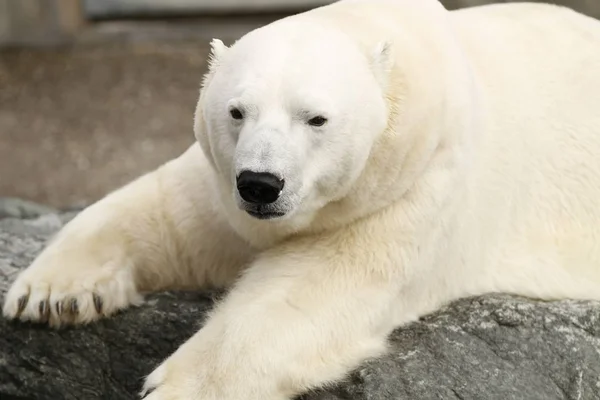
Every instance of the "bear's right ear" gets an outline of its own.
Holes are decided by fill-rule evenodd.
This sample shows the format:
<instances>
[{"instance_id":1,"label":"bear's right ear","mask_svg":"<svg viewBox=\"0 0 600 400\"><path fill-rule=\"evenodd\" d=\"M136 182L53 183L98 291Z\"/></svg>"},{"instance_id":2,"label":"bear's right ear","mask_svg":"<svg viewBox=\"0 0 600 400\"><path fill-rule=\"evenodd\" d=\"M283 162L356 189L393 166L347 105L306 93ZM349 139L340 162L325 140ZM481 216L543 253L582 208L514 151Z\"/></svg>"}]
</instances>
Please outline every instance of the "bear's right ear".
<instances>
[{"instance_id":1,"label":"bear's right ear","mask_svg":"<svg viewBox=\"0 0 600 400\"><path fill-rule=\"evenodd\" d=\"M210 44L209 65L209 69L214 68L219 62L219 61L228 49L228 48L220 39L213 38Z\"/></svg>"},{"instance_id":2,"label":"bear's right ear","mask_svg":"<svg viewBox=\"0 0 600 400\"><path fill-rule=\"evenodd\" d=\"M208 70L204 77L202 84L202 88L206 85L214 73L219 64L221 59L228 49L228 48L221 40L214 38L210 43L210 50L208 58Z\"/></svg>"},{"instance_id":3,"label":"bear's right ear","mask_svg":"<svg viewBox=\"0 0 600 400\"><path fill-rule=\"evenodd\" d=\"M386 89L389 82L389 77L393 67L393 61L394 61L392 45L390 41L384 41L377 44L377 45L371 54L371 66L376 78L384 90Z\"/></svg>"}]
</instances>

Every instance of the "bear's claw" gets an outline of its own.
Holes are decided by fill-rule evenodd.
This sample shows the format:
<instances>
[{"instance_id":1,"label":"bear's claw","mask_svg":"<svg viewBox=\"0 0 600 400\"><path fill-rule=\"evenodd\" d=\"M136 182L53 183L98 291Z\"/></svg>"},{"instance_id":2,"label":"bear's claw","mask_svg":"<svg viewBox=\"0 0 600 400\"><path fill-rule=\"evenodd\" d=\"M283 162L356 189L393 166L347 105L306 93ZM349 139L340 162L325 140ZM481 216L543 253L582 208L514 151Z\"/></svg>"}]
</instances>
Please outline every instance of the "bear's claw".
<instances>
[{"instance_id":1,"label":"bear's claw","mask_svg":"<svg viewBox=\"0 0 600 400\"><path fill-rule=\"evenodd\" d=\"M27 305L29 298L29 294L26 294L19 297L18 302L16 313L13 318L18 318L24 310Z\"/></svg>"},{"instance_id":2,"label":"bear's claw","mask_svg":"<svg viewBox=\"0 0 600 400\"><path fill-rule=\"evenodd\" d=\"M102 314L103 302L102 298L98 295L95 292L93 295L93 301L95 309L98 314Z\"/></svg>"},{"instance_id":3,"label":"bear's claw","mask_svg":"<svg viewBox=\"0 0 600 400\"><path fill-rule=\"evenodd\" d=\"M50 310L48 302L48 300L43 300L39 302L38 310L39 308L40 320L42 322L47 322L49 318Z\"/></svg>"},{"instance_id":4,"label":"bear's claw","mask_svg":"<svg viewBox=\"0 0 600 400\"><path fill-rule=\"evenodd\" d=\"M60 300L55 303L55 308L57 315L58 316L60 317L63 313L64 306L63 301L60 301Z\"/></svg>"},{"instance_id":5,"label":"bear's claw","mask_svg":"<svg viewBox=\"0 0 600 400\"><path fill-rule=\"evenodd\" d=\"M74 316L77 316L79 313L79 306L77 300L78 299L72 298L70 301L69 305L69 309L70 313Z\"/></svg>"}]
</instances>

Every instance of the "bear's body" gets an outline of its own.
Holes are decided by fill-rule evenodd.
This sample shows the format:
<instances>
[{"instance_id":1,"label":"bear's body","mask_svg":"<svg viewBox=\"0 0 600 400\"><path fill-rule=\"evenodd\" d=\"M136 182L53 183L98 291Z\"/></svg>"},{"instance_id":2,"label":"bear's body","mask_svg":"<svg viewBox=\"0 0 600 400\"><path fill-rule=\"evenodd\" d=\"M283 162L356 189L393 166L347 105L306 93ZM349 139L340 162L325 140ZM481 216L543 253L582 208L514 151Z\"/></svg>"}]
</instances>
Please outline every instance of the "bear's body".
<instances>
[{"instance_id":1,"label":"bear's body","mask_svg":"<svg viewBox=\"0 0 600 400\"><path fill-rule=\"evenodd\" d=\"M198 141L184 155L101 200L77 216L17 280L7 295L3 310L6 316L48 322L52 324L88 322L139 301L141 292L236 284L202 329L147 379L151 400L216 399L281 400L339 378L368 357L382 353L390 330L461 296L499 291L546 299L569 298L600 299L600 23L561 7L529 4L497 5L447 12L435 0L346 0L273 23L247 35L229 49L215 41L212 61L196 111L195 130ZM256 205L240 194L240 175L246 170L276 175L282 186L275 202Z\"/></svg>"}]
</instances>

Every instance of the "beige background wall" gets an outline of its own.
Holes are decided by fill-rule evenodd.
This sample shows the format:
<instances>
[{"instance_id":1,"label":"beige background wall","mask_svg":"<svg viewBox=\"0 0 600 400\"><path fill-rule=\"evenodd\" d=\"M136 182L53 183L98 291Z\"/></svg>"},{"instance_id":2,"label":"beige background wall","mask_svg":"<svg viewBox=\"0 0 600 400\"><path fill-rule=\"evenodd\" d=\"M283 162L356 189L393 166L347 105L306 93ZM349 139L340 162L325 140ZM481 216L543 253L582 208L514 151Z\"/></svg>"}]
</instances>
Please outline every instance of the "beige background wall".
<instances>
[{"instance_id":1,"label":"beige background wall","mask_svg":"<svg viewBox=\"0 0 600 400\"><path fill-rule=\"evenodd\" d=\"M102 18L128 18L151 15L155 17L176 15L193 17L209 14L237 13L292 12L313 7L332 2L332 0L0 0L0 46L32 44L43 45L69 42L80 32L87 20ZM555 0L554 3L565 5L594 17L600 18L600 0ZM510 2L506 0L442 0L445 6L450 9L500 2Z\"/></svg>"}]
</instances>

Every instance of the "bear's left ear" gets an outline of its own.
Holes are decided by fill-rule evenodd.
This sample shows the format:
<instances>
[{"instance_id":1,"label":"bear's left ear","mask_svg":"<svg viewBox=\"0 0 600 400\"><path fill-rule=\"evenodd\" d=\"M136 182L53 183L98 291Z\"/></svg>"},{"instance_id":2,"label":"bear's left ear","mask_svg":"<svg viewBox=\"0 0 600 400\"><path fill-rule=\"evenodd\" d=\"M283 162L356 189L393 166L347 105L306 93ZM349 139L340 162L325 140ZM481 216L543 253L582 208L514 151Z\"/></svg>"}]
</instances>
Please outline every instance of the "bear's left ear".
<instances>
[{"instance_id":1,"label":"bear's left ear","mask_svg":"<svg viewBox=\"0 0 600 400\"><path fill-rule=\"evenodd\" d=\"M385 89L389 82L389 76L393 66L394 61L392 45L390 41L384 41L377 44L371 55L371 66L374 74L383 89Z\"/></svg>"}]
</instances>

